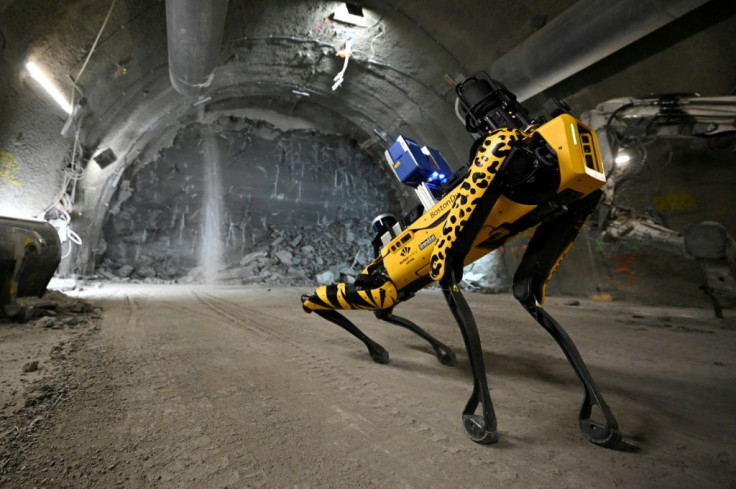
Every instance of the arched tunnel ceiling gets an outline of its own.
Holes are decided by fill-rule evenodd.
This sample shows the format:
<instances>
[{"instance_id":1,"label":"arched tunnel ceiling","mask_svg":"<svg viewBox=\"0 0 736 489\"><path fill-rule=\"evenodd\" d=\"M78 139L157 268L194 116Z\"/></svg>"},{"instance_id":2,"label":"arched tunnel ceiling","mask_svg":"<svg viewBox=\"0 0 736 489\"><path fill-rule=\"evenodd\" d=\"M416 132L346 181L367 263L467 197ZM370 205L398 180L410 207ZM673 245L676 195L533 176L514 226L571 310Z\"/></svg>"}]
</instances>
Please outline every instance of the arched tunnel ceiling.
<instances>
[{"instance_id":1,"label":"arched tunnel ceiling","mask_svg":"<svg viewBox=\"0 0 736 489\"><path fill-rule=\"evenodd\" d=\"M365 28L328 20L343 3L290 0L230 0L220 58L211 89L200 98L184 97L170 87L167 60L165 5L164 0L117 0L108 23L77 85L86 102L81 118L79 135L87 157L111 147L118 161L102 170L91 160L80 183L75 219L93 244L79 260L91 263L108 205L127 166L151 160L172 142L179 128L193 121L215 120L223 114L264 120L281 127L308 128L349 137L366 148L380 170L385 172L381 155L388 140L401 133L437 147L456 168L464 162L471 139L455 116L453 83L478 70L488 70L494 62L577 2L573 0L505 1L479 6L478 2L367 0L359 2L368 21ZM21 68L27 59L42 65L67 95L72 91L70 79L79 72L112 2L105 0L80 0L61 2L46 0L0 1L0 81L4 86L0 103L0 149L13 156L14 165L0 183L0 211L35 215L51 201L62 183L62 171L70 156L71 141L58 136L66 117ZM734 85L733 36L736 14L733 2L715 0L527 101L534 113L550 95L567 98L576 114L612 97L657 92L697 92L716 95L730 92ZM336 55L349 38L355 53L349 60L343 85L332 91L333 78L345 61Z\"/></svg>"}]
</instances>

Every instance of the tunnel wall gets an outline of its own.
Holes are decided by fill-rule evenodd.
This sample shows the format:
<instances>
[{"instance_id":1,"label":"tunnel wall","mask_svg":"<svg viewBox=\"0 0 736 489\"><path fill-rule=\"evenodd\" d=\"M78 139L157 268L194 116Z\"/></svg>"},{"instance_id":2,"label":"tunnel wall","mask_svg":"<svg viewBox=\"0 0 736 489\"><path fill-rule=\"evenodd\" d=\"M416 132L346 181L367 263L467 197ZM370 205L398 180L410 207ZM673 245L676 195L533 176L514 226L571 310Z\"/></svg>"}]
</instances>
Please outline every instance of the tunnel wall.
<instances>
[{"instance_id":1,"label":"tunnel wall","mask_svg":"<svg viewBox=\"0 0 736 489\"><path fill-rule=\"evenodd\" d=\"M367 0L363 3L373 22L364 29L330 21L328 15L341 3L292 0L231 0L221 61L215 79L226 83L216 87L222 97L289 96L278 110L287 114L301 103L292 90L311 90L312 96L348 115L335 123L349 121L362 127L348 136L362 144L375 137L373 150L386 143L373 130L384 129L388 136L403 133L439 148L454 165L461 164L470 141L454 117L452 81L481 69L488 69L495 60L576 1L502 2L484 10L470 0L454 2L423 1ZM79 84L88 102L80 134L88 157L99 149L113 146L121 161L103 170L85 158L86 174L80 184L72 226L84 239L84 245L65 262L63 273L90 273L104 251L101 229L108 203L124 170L140 156L149 162L181 119L191 116L193 101L168 93L163 0L120 0ZM22 66L30 56L40 60L66 94L71 87L67 80L80 69L110 4L99 0L0 0L0 83L0 149L2 157L0 166L0 208L32 214L49 204L57 193L72 144L59 136L66 115L29 79ZM734 2L711 0L705 6L527 101L534 113L549 96L565 97L577 115L612 97L645 95L650 92L699 92L705 95L727 94L734 88ZM589 296L600 287L650 303L708 304L696 291L702 277L696 264L641 248L591 242L593 260L581 238L564 263L549 291ZM697 203L689 209L665 209L663 213L675 230L696 220L711 219L722 221L733 235L734 230L723 202L730 202L732 171L719 164L704 164L697 173L675 164L657 176L655 188L622 187L621 198L656 209L653 194L661 202L688 193ZM349 36L353 37L356 56L349 62L344 84L332 93L332 77L341 69L343 60L335 55ZM523 238L505 250L510 273L523 248ZM637 280L615 278L623 271L629 278L633 269ZM662 276L669 278L665 286L655 286ZM633 254L636 264L620 261Z\"/></svg>"},{"instance_id":2,"label":"tunnel wall","mask_svg":"<svg viewBox=\"0 0 736 489\"><path fill-rule=\"evenodd\" d=\"M57 41L56 37L44 32L42 27L35 24L35 18L44 19L47 14L40 8L31 6L30 12L18 8L0 12L0 100L0 214L21 217L30 217L41 213L45 207L51 204L61 185L63 162L70 145L59 135L67 114L44 92L25 70L26 52L31 59L37 52L47 49ZM59 8L52 8L50 14L62 15Z\"/></svg>"},{"instance_id":3,"label":"tunnel wall","mask_svg":"<svg viewBox=\"0 0 736 489\"><path fill-rule=\"evenodd\" d=\"M63 175L61 163L68 152L69 143L61 137L60 130L63 125L65 115L60 108L51 106L54 102L35 97L20 95L27 90L26 82L10 63L0 57L0 86L4 87L0 95L0 171L0 215L7 215L17 217L29 217L41 214L45 208L53 203L53 197L61 187Z\"/></svg>"},{"instance_id":4,"label":"tunnel wall","mask_svg":"<svg viewBox=\"0 0 736 489\"><path fill-rule=\"evenodd\" d=\"M42 0L5 1L0 4L0 128L0 213L28 217L40 214L61 191L64 171L71 159L72 138L65 139L60 134L68 116L29 74L25 67L26 61L31 60L40 66L66 99L70 98L72 90L71 78L77 75L111 4L97 0L77 0L61 2ZM77 83L77 101L82 94L88 96L87 111L91 125L99 125L100 117L97 93L104 100L116 97L132 77L140 75L139 67L148 70L147 62L156 62L156 56L145 55L159 49L165 56L165 43L156 43L151 28L161 29L155 17L147 17L142 13L154 13L159 6L163 13L163 2L150 2L146 0L127 0L117 2L95 53ZM131 65L123 77L120 62ZM84 141L87 130L83 128L80 135ZM149 38L153 43L138 42ZM89 141L84 145L90 150Z\"/></svg>"}]
</instances>

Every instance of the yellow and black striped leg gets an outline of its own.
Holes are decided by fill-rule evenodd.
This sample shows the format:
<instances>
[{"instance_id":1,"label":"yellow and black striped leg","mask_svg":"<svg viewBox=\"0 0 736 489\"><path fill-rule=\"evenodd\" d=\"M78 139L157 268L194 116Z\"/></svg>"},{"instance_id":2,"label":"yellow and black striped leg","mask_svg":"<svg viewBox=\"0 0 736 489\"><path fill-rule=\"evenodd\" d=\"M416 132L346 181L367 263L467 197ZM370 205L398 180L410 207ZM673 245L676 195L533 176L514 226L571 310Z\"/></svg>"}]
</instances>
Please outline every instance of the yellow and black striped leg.
<instances>
[{"instance_id":1,"label":"yellow and black striped leg","mask_svg":"<svg viewBox=\"0 0 736 489\"><path fill-rule=\"evenodd\" d=\"M480 444L491 444L498 441L496 419L487 382L481 344L476 324L471 310L459 289L455 280L454 270L450 268L447 275L441 282L442 289L450 309L460 328L464 340L474 379L474 387L471 395L462 414L463 426L468 437L473 441ZM483 404L483 415L474 414L479 404Z\"/></svg>"},{"instance_id":2,"label":"yellow and black striped leg","mask_svg":"<svg viewBox=\"0 0 736 489\"><path fill-rule=\"evenodd\" d=\"M453 350L449 347L435 338L420 327L414 323L404 318L391 314L391 310L381 310L375 312L376 317L382 320L409 330L416 334L430 343L439 361L444 365L453 365L456 361L456 356Z\"/></svg>"},{"instance_id":3,"label":"yellow and black striped leg","mask_svg":"<svg viewBox=\"0 0 736 489\"><path fill-rule=\"evenodd\" d=\"M356 279L355 284L338 283L338 284L319 287L313 295L302 295L301 300L303 309L308 313L314 312L351 333L365 344L374 362L385 364L389 362L389 354L383 347L368 337L350 321L334 310L337 309L379 310L384 309L391 309L398 301L398 293L395 286L386 276L362 274Z\"/></svg>"},{"instance_id":4,"label":"yellow and black striped leg","mask_svg":"<svg viewBox=\"0 0 736 489\"><path fill-rule=\"evenodd\" d=\"M315 310L314 312L325 319L341 327L362 341L366 346L373 361L380 364L387 364L389 361L389 353L379 344L374 341L366 335L356 326L344 316L334 310Z\"/></svg>"}]
</instances>

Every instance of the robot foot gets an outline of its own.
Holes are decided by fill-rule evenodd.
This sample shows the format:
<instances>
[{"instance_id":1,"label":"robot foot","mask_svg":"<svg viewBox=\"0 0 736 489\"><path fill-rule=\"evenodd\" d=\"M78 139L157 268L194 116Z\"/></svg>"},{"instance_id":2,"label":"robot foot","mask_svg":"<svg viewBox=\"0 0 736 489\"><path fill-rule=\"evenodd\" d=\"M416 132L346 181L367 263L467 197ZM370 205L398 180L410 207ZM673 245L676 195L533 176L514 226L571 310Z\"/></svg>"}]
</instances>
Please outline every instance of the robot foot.
<instances>
[{"instance_id":1,"label":"robot foot","mask_svg":"<svg viewBox=\"0 0 736 489\"><path fill-rule=\"evenodd\" d=\"M454 351L444 345L440 346L434 346L433 348L436 355L441 364L450 366L456 364L456 355Z\"/></svg>"},{"instance_id":2,"label":"robot foot","mask_svg":"<svg viewBox=\"0 0 736 489\"><path fill-rule=\"evenodd\" d=\"M387 322L404 328L416 334L428 342L433 349L436 356L442 365L453 365L456 361L456 355L452 349L432 336L413 322L401 317L391 314L390 310L380 310L374 312L377 318Z\"/></svg>"},{"instance_id":3,"label":"robot foot","mask_svg":"<svg viewBox=\"0 0 736 489\"><path fill-rule=\"evenodd\" d=\"M487 429L484 417L476 414L464 414L462 417L463 423L463 427L468 437L475 442L483 445L487 445L495 443L498 441L498 432L495 430L491 430Z\"/></svg>"},{"instance_id":4,"label":"robot foot","mask_svg":"<svg viewBox=\"0 0 736 489\"><path fill-rule=\"evenodd\" d=\"M368 347L370 355L374 362L381 364L388 364L390 359L388 351L379 345L376 344L371 347Z\"/></svg>"},{"instance_id":5,"label":"robot foot","mask_svg":"<svg viewBox=\"0 0 736 489\"><path fill-rule=\"evenodd\" d=\"M599 446L607 448L618 448L622 441L622 437L617 428L612 426L588 419L581 419L579 422L583 436L591 442Z\"/></svg>"},{"instance_id":6,"label":"robot foot","mask_svg":"<svg viewBox=\"0 0 736 489\"><path fill-rule=\"evenodd\" d=\"M356 326L349 320L341 314L333 310L315 310L314 312L325 319L341 327L363 342L367 348L370 355L374 362L381 364L385 364L389 363L389 353L379 344L366 335Z\"/></svg>"}]
</instances>

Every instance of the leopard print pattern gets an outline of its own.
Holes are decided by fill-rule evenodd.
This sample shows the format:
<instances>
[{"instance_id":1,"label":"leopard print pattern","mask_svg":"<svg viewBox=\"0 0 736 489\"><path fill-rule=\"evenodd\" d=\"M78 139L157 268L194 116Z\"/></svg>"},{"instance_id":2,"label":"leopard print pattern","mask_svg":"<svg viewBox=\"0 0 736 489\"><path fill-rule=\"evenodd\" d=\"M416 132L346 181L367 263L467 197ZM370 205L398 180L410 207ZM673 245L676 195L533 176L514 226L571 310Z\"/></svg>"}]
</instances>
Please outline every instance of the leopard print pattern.
<instances>
[{"instance_id":1,"label":"leopard print pattern","mask_svg":"<svg viewBox=\"0 0 736 489\"><path fill-rule=\"evenodd\" d=\"M517 129L497 129L487 136L476 153L470 168L469 174L461 184L457 196L445 222L440 239L433 251L430 262L430 277L434 280L441 280L446 273L447 261L450 255L459 235L483 196L490 186L504 160L511 150L512 144L525 138L525 134Z\"/></svg>"}]
</instances>

